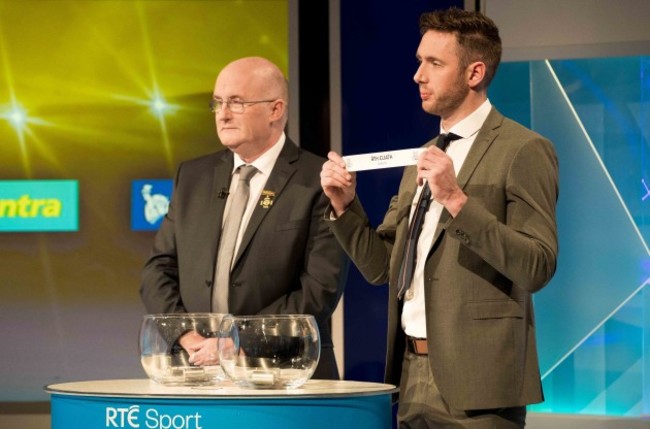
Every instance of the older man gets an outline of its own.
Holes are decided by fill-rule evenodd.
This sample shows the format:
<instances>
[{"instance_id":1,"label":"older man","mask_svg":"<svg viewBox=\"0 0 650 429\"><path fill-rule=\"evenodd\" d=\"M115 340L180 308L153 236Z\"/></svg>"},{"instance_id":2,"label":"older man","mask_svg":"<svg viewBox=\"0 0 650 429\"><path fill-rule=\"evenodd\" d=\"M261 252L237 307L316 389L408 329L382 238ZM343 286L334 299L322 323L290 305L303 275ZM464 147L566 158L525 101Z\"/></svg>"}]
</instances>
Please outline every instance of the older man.
<instances>
[{"instance_id":1,"label":"older man","mask_svg":"<svg viewBox=\"0 0 650 429\"><path fill-rule=\"evenodd\" d=\"M288 115L288 89L286 80L277 66L263 58L252 57L235 60L218 74L211 103L219 139L227 149L181 163L176 174L170 208L155 238L152 254L145 265L140 292L147 311L151 313L174 312L228 312L236 315L301 313L314 315L319 325L321 340L321 358L314 378L339 379L330 330L330 318L341 296L347 259L322 218L327 202L320 186L318 171L325 160L297 147L284 133ZM214 358L214 347L205 339L191 334L183 337L180 342L194 364L207 364Z\"/></svg>"}]
</instances>

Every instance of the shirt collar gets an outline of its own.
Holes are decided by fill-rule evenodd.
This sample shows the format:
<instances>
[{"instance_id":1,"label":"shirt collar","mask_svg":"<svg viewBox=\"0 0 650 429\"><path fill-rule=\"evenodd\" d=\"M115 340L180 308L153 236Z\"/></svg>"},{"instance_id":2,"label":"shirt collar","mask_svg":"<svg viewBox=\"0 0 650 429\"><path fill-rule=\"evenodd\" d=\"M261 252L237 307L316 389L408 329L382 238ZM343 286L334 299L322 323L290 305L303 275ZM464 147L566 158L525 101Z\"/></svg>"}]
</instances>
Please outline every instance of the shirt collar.
<instances>
[{"instance_id":1,"label":"shirt collar","mask_svg":"<svg viewBox=\"0 0 650 429\"><path fill-rule=\"evenodd\" d=\"M266 176L269 176L282 149L286 140L286 134L283 132L277 142L270 148L254 161L249 164L256 167L260 173ZM234 155L234 159L233 174L241 166L246 164L239 156L236 152Z\"/></svg>"},{"instance_id":2,"label":"shirt collar","mask_svg":"<svg viewBox=\"0 0 650 429\"><path fill-rule=\"evenodd\" d=\"M472 136L478 132L487 118L491 110L492 106L488 98L479 107L469 115L453 126L450 130L446 131L440 126L440 134L444 133L451 132L459 136L464 139Z\"/></svg>"}]
</instances>

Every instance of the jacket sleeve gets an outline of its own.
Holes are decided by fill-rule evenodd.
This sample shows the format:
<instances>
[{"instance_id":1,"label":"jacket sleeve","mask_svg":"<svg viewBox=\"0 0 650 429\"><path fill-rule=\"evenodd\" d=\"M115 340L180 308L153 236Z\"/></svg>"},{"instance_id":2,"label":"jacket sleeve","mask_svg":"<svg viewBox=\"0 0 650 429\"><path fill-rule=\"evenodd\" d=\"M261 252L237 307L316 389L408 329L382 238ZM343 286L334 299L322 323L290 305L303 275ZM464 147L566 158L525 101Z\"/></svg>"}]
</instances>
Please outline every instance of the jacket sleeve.
<instances>
[{"instance_id":1,"label":"jacket sleeve","mask_svg":"<svg viewBox=\"0 0 650 429\"><path fill-rule=\"evenodd\" d=\"M140 292L141 299L148 313L167 313L186 312L181 299L179 284L178 258L175 234L175 212L173 198L167 213L163 220L160 228L156 233L150 255L145 263L141 277ZM178 172L174 182L176 187Z\"/></svg>"},{"instance_id":2,"label":"jacket sleeve","mask_svg":"<svg viewBox=\"0 0 650 429\"><path fill-rule=\"evenodd\" d=\"M550 281L556 269L558 246L556 220L556 206L558 195L558 161L551 143L544 138L533 138L521 146L508 165L505 177L504 196L506 209L505 219L501 220L490 210L489 203L468 192L469 199L456 218L450 219L446 226L447 232L451 237L455 238L519 287L531 293L538 291Z\"/></svg>"},{"instance_id":3,"label":"jacket sleeve","mask_svg":"<svg viewBox=\"0 0 650 429\"><path fill-rule=\"evenodd\" d=\"M391 254L395 238L397 226L397 196L393 196L391 200L388 211L385 215L381 225L374 229L370 224L368 217L357 196L348 209L339 218L333 219L331 215L331 207L328 207L325 213L325 218L329 224L331 229L339 242L364 277L369 283L377 285L387 283L389 279L389 271Z\"/></svg>"}]
</instances>

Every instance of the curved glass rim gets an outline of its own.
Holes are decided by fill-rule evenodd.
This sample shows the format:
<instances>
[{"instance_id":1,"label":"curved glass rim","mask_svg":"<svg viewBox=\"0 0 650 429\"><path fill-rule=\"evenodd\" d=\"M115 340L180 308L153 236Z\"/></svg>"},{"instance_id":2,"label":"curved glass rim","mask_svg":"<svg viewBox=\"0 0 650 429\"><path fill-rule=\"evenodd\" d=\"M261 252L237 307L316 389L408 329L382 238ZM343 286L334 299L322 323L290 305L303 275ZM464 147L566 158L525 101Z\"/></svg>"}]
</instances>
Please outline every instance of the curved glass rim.
<instances>
[{"instance_id":1,"label":"curved glass rim","mask_svg":"<svg viewBox=\"0 0 650 429\"><path fill-rule=\"evenodd\" d=\"M156 313L144 314L143 318L177 318L200 317L220 317L231 316L231 313L224 313L202 312L192 312L190 313Z\"/></svg>"},{"instance_id":2,"label":"curved glass rim","mask_svg":"<svg viewBox=\"0 0 650 429\"><path fill-rule=\"evenodd\" d=\"M314 318L314 316L310 314L267 314L245 315L239 315L227 314L223 317L227 317L235 319L250 320L273 319L287 319L310 318Z\"/></svg>"}]
</instances>

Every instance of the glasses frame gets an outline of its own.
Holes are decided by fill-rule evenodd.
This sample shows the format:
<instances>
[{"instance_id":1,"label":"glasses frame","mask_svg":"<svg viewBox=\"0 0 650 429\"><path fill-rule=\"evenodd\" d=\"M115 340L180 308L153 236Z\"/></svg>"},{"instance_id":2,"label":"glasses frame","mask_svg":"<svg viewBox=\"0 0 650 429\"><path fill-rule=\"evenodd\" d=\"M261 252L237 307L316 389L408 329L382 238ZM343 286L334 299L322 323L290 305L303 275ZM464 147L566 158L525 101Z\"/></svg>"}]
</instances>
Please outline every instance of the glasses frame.
<instances>
[{"instance_id":1,"label":"glasses frame","mask_svg":"<svg viewBox=\"0 0 650 429\"><path fill-rule=\"evenodd\" d=\"M245 109L247 105L252 105L260 103L271 103L277 101L277 99L269 100L260 100L248 101L236 99L221 100L214 98L210 100L209 106L212 113L217 113L222 110L225 106L233 113L244 113ZM232 106L236 106L234 110Z\"/></svg>"}]
</instances>

